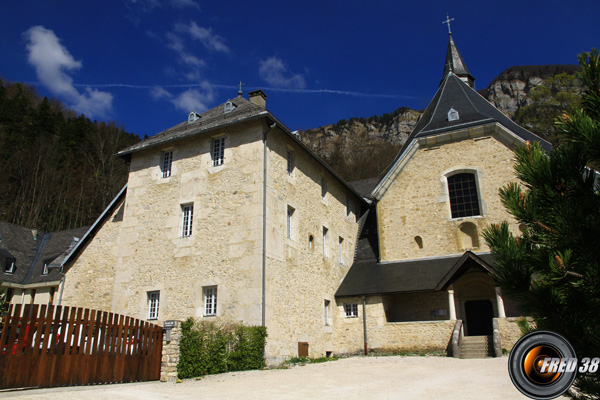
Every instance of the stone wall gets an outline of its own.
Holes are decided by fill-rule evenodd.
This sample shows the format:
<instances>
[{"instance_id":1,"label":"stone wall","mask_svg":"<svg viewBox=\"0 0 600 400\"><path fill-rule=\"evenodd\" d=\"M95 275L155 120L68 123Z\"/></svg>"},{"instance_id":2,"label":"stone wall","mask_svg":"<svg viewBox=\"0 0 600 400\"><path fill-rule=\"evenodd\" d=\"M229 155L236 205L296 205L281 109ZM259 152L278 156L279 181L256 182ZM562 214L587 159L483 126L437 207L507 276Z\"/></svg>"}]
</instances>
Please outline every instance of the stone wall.
<instances>
[{"instance_id":1,"label":"stone wall","mask_svg":"<svg viewBox=\"0 0 600 400\"><path fill-rule=\"evenodd\" d=\"M334 294L353 261L355 243L358 231L357 215L360 211L361 201L356 196L295 142L278 131L269 137L268 171L267 218L266 318L268 333L266 351L268 364L275 364L297 355L299 342L309 342L309 357L320 357L335 351L335 330L338 324ZM291 238L288 238L287 213L288 207L293 207ZM294 169L290 175L287 171L287 150L292 154ZM321 179L326 181L326 196L322 198ZM329 302L328 317L326 322L325 302ZM327 227L327 237L323 243L323 227ZM342 241L342 253L340 258L340 237Z\"/></svg>"},{"instance_id":2,"label":"stone wall","mask_svg":"<svg viewBox=\"0 0 600 400\"><path fill-rule=\"evenodd\" d=\"M94 236L93 240L87 243L75 261L65 269L66 277L63 290L62 305L81 307L106 311L111 310L115 275L119 260L118 256L121 243L121 221L124 205L124 200L114 208L115 209L101 224Z\"/></svg>"},{"instance_id":3,"label":"stone wall","mask_svg":"<svg viewBox=\"0 0 600 400\"><path fill-rule=\"evenodd\" d=\"M500 335L502 349L505 349L511 351L514 345L523 334L518 324L518 321L525 317L510 317L506 318L497 318Z\"/></svg>"},{"instance_id":4,"label":"stone wall","mask_svg":"<svg viewBox=\"0 0 600 400\"><path fill-rule=\"evenodd\" d=\"M161 324L166 320L183 320L189 317L238 321L250 325L260 325L262 321L263 163L263 134L270 128L260 120L226 127L154 148L145 149L132 155L126 198L122 207L122 222L113 222L116 215L110 216L74 263L68 274L65 300L70 304L116 312L145 320L149 318L149 292L160 292L158 318L151 321ZM310 356L320 356L333 349L334 294L353 259L361 201L297 143L277 128L269 131L268 147L267 194L266 323L268 334L266 350L268 364L278 363L296 355L298 341L310 342ZM225 160L222 166L211 166L211 145L213 138L225 138ZM206 287L217 287L217 312L215 316L206 316L204 295ZM193 205L192 235L182 238L182 205ZM164 151L173 151L171 177L162 178L161 158ZM292 238L287 238L287 212L289 206L294 208ZM290 176L287 172L287 149L293 152L294 170ZM325 324L325 300L331 301L331 316ZM327 195L321 199L321 177L327 181ZM325 225L329 230L327 242L323 247L322 232ZM341 258L339 252L339 238L343 238Z\"/></svg>"},{"instance_id":5,"label":"stone wall","mask_svg":"<svg viewBox=\"0 0 600 400\"><path fill-rule=\"evenodd\" d=\"M517 180L513 168L515 162L513 151L498 138L500 126L492 125L462 132L452 133L453 137L461 137L465 139L442 143L419 143L419 149L401 162L409 162L403 166L377 205L381 257L381 261L389 261L463 253L467 248L476 251L489 251L481 235L482 230L490 224L507 220L512 222L515 233L518 231L515 222L505 209L498 195L499 188ZM447 176L459 172L470 172L475 174L478 186L481 216L452 219L448 194ZM476 230L476 239L471 242L465 240L465 233L470 229Z\"/></svg>"},{"instance_id":6,"label":"stone wall","mask_svg":"<svg viewBox=\"0 0 600 400\"><path fill-rule=\"evenodd\" d=\"M385 315L384 304L381 296L368 296L367 301L367 329L368 349L376 351L407 352L445 352L449 344L456 320L401 322L388 322ZM352 298L337 299L338 313L341 320L336 329L336 353L341 354L357 354L364 351L364 338L362 298L355 297ZM357 303L359 311L357 318L343 318L343 307L345 303Z\"/></svg>"},{"instance_id":7,"label":"stone wall","mask_svg":"<svg viewBox=\"0 0 600 400\"><path fill-rule=\"evenodd\" d=\"M172 382L177 380L177 366L179 361L180 349L179 347L182 336L181 321L174 321L174 326L171 330L170 336L170 340L167 340L167 332L165 331L163 335L163 342L161 364L161 368L160 381L165 382Z\"/></svg>"}]
</instances>

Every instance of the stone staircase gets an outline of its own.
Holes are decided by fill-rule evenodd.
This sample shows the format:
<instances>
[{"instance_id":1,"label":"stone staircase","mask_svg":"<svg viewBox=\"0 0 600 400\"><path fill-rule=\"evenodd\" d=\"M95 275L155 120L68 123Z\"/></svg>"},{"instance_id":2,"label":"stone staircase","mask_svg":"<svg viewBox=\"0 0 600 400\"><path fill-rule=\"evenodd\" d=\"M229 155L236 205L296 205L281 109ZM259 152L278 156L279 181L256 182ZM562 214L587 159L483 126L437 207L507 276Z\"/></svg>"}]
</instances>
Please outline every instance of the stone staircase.
<instances>
[{"instance_id":1,"label":"stone staircase","mask_svg":"<svg viewBox=\"0 0 600 400\"><path fill-rule=\"evenodd\" d=\"M473 358L484 358L489 356L493 356L494 353L492 345L492 336L463 336L460 351L460 359Z\"/></svg>"}]
</instances>

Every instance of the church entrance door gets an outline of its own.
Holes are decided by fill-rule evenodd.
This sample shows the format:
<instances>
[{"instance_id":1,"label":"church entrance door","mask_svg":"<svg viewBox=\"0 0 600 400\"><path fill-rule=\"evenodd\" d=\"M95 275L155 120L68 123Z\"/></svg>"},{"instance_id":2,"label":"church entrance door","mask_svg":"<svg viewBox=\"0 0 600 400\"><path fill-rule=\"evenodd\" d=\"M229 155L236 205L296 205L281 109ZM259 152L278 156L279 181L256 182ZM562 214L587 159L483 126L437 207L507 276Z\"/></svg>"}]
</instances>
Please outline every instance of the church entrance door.
<instances>
[{"instance_id":1,"label":"church entrance door","mask_svg":"<svg viewBox=\"0 0 600 400\"><path fill-rule=\"evenodd\" d=\"M472 336L491 335L493 332L493 308L491 300L472 300L465 302L465 308L467 332L467 336Z\"/></svg>"}]
</instances>

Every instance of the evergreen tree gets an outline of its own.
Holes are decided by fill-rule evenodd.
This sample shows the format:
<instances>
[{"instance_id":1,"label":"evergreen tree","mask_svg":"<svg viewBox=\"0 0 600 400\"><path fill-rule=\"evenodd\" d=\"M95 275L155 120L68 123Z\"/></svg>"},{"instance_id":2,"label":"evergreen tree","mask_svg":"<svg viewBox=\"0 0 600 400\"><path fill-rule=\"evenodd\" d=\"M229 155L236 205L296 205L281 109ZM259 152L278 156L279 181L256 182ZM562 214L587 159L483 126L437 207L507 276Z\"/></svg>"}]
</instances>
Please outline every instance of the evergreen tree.
<instances>
[{"instance_id":1,"label":"evergreen tree","mask_svg":"<svg viewBox=\"0 0 600 400\"><path fill-rule=\"evenodd\" d=\"M579 357L600 357L600 195L599 174L594 171L600 164L600 58L596 49L578 56L582 71L577 76L585 86L580 109L570 114L564 113L557 122L558 130L564 140L547 155L538 145L527 145L516 150L515 170L520 183L512 183L499 191L503 204L518 222L522 233L518 238L510 232L508 222L489 227L483 234L496 260L495 280L517 300L526 314L534 317L537 328L551 330L562 334L570 341ZM595 399L600 397L600 374L578 375L572 396L577 399Z\"/></svg>"}]
</instances>

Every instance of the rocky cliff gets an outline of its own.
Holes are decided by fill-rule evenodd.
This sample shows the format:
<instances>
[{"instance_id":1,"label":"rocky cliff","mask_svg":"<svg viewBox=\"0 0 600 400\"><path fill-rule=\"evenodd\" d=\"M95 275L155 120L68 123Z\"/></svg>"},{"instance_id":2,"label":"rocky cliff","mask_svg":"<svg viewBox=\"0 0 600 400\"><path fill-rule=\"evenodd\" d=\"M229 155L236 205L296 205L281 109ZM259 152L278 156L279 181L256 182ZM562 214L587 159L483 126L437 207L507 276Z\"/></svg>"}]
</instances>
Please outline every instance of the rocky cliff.
<instances>
[{"instance_id":1,"label":"rocky cliff","mask_svg":"<svg viewBox=\"0 0 600 400\"><path fill-rule=\"evenodd\" d=\"M347 180L375 177L392 161L416 124L422 112L402 107L390 113L366 118L354 118L338 121L337 123L299 132L300 137L307 146L324 159ZM543 65L539 66L516 66L507 69L492 81L488 87L479 91L481 95L510 117L514 117L518 110L532 102L529 96L530 91L548 78L564 72L571 74L578 70L578 65ZM376 165L364 165L372 160Z\"/></svg>"},{"instance_id":2,"label":"rocky cliff","mask_svg":"<svg viewBox=\"0 0 600 400\"><path fill-rule=\"evenodd\" d=\"M580 68L576 65L542 65L540 66L516 66L507 69L494 79L486 89L479 91L485 98L510 117L514 117L519 109L527 105L531 104L531 100L528 96L530 90L539 85L547 78L563 73L573 74Z\"/></svg>"}]
</instances>

